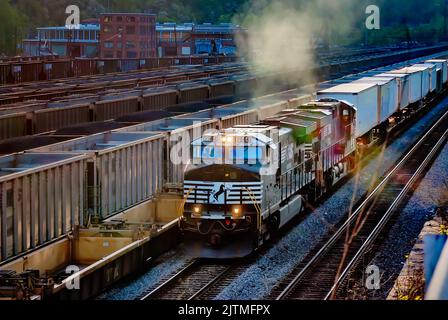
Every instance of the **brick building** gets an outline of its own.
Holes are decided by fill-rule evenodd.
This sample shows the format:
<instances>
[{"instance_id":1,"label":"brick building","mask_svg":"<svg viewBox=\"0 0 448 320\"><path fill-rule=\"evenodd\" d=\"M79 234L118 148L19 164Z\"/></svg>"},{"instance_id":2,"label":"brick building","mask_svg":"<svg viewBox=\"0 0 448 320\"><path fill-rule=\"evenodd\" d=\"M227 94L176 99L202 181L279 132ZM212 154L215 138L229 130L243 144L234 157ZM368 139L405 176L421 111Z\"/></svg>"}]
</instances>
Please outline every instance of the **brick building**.
<instances>
[{"instance_id":1,"label":"brick building","mask_svg":"<svg viewBox=\"0 0 448 320\"><path fill-rule=\"evenodd\" d=\"M201 54L223 54L230 55L236 53L236 36L247 36L247 31L239 26L228 23L214 24L206 23L202 24L188 23L179 24L173 23L155 23L156 16L151 14L113 13L101 14L101 19L91 19L83 20L79 30L68 30L65 26L36 28L36 38L23 39L23 49L25 54L31 56L56 54L54 55L77 57L99 57L103 59L112 58L142 58L160 56L179 56Z\"/></svg>"},{"instance_id":2,"label":"brick building","mask_svg":"<svg viewBox=\"0 0 448 320\"><path fill-rule=\"evenodd\" d=\"M156 16L152 14L126 13L106 13L100 15L100 58L147 58L156 56Z\"/></svg>"},{"instance_id":3,"label":"brick building","mask_svg":"<svg viewBox=\"0 0 448 320\"><path fill-rule=\"evenodd\" d=\"M210 23L199 24L189 23L180 24L172 23L162 23L156 25L158 53L159 56L168 56L196 54L236 54L236 38L238 35L243 36L247 36L247 31L239 26L229 23L212 24Z\"/></svg>"}]
</instances>

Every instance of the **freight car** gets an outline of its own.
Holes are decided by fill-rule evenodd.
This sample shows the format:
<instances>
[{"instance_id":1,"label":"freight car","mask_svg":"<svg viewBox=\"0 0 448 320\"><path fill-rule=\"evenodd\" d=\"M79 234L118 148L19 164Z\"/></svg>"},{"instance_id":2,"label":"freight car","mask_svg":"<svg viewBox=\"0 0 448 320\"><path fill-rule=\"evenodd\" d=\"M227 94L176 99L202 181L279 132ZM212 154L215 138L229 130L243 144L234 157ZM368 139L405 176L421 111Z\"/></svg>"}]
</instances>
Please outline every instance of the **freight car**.
<instances>
[{"instance_id":1,"label":"freight car","mask_svg":"<svg viewBox=\"0 0 448 320\"><path fill-rule=\"evenodd\" d=\"M436 91L437 83L431 80L435 75L435 65L426 63L389 71L392 75L397 74L397 78L367 77L334 86L317 92L317 100L292 109L285 109L275 115L250 125L239 125L205 134L191 143L192 158L185 170L183 191L185 203L180 226L191 255L212 258L229 258L245 256L260 246L292 219L303 211L306 202L313 202L329 191L334 185L355 168L366 146L382 141L389 130L399 122L390 119L405 121L406 116L417 111L431 92ZM398 81L403 74L409 75L409 98L405 104L400 103ZM447 84L445 80L441 87L444 94Z\"/></svg>"},{"instance_id":2,"label":"freight car","mask_svg":"<svg viewBox=\"0 0 448 320\"><path fill-rule=\"evenodd\" d=\"M23 153L23 162L10 162L11 156L0 158L0 191L4 200L7 191L10 195L3 202L1 219L10 219L4 215L23 217L22 213L39 217L34 227L39 238L33 234L34 240L30 242L30 227L28 223L20 224L20 220L12 220L16 224L1 234L9 240L2 242L15 249L6 253L2 252L2 260L24 252L38 245L42 245L69 231L73 226L68 224L67 219L76 224L85 224L95 219L101 220L156 196L164 187L173 184L176 188L181 187L184 179L185 165L172 163L170 150L176 143L189 141L185 139L194 132L195 119L199 120L198 127L199 136L206 130L223 130L265 120L264 126L276 127L271 121L278 121L273 116L277 114L291 115L289 109L296 109L311 99L311 95L305 96L295 90L248 101L239 102L229 106L200 111L189 116L179 116L131 126L132 123L119 123L127 127L115 130L47 146ZM303 179L315 178L305 187L315 191L306 193L311 195L319 190L325 192L325 185L316 185L316 181L325 182L331 175L318 173L316 178L316 172L305 172ZM38 207L24 206L12 211L8 209L17 198L30 199L37 196L42 199ZM306 114L311 120L307 124L326 123L328 110L314 115L312 104ZM294 191L291 183L295 174L294 170L285 172L282 191L287 195ZM64 159L50 156L62 153L77 162L78 154L83 154L83 164L70 169ZM57 188L63 183L72 185L77 191L71 199L66 188ZM340 177L344 169L338 165L333 167L336 178ZM327 156L323 153L321 162L326 169L334 162L330 161L324 160ZM350 121L352 106L347 103L347 116ZM64 224L63 228L55 227L56 221ZM34 192L36 182L39 186L39 195ZM321 144L311 144L311 152ZM30 160L38 158L44 151L44 155L35 163ZM306 144L306 148L309 155L310 145ZM54 209L45 211L47 205ZM341 153L340 147L335 146L336 150ZM38 212L45 212L49 214L43 215ZM311 131L306 127L305 133ZM31 189L27 183L32 182ZM349 144L348 148L355 148ZM297 132L303 132L303 128Z\"/></svg>"},{"instance_id":3,"label":"freight car","mask_svg":"<svg viewBox=\"0 0 448 320\"><path fill-rule=\"evenodd\" d=\"M126 115L143 111L151 111L172 110L177 113L188 112L192 105L202 103L206 104L221 105L248 98L255 88L256 79L248 74L240 74L234 81L227 78L218 78L211 81L193 81L156 88L136 89L124 92L120 90L108 91L103 94L97 93L86 93L67 96L62 99L50 101L45 103L36 101L33 105L26 103L13 108L3 107L0 111L8 114L0 118L0 123L4 123L0 132L0 140L29 135L48 133L65 127L88 122L104 121L111 120ZM264 92L257 92L259 96Z\"/></svg>"},{"instance_id":4,"label":"freight car","mask_svg":"<svg viewBox=\"0 0 448 320\"><path fill-rule=\"evenodd\" d=\"M55 80L51 81L25 84L4 86L0 93L0 105L20 102L32 99L45 101L72 94L99 93L109 89L129 89L138 87L141 88L153 86L159 86L178 81L194 80L199 78L204 79L221 75L229 75L246 69L245 65L234 63L229 64L224 64L211 67L197 66L184 66L184 68L172 68L165 70L118 73L109 75L86 77L82 77L74 79Z\"/></svg>"},{"instance_id":5,"label":"freight car","mask_svg":"<svg viewBox=\"0 0 448 320\"><path fill-rule=\"evenodd\" d=\"M221 63L226 63L238 61L237 56L217 57L212 58L196 56L191 56L187 57L180 57L158 58L134 59L76 59L72 60L62 59L49 59L44 61L40 58L33 61L9 61L0 64L0 85L18 83L56 79L60 79L72 77L89 76L101 74L124 72L130 72L145 69L147 70L165 68L180 65L189 65L193 64L210 65Z\"/></svg>"}]
</instances>

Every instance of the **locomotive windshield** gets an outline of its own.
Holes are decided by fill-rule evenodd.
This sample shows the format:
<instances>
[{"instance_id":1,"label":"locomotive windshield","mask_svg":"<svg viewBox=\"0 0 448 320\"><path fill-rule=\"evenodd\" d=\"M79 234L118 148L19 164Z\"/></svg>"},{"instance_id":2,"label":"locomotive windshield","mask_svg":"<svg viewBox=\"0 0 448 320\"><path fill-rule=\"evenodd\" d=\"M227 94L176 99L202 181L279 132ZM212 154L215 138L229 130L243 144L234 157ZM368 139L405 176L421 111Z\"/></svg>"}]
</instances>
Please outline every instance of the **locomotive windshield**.
<instances>
[{"instance_id":1,"label":"locomotive windshield","mask_svg":"<svg viewBox=\"0 0 448 320\"><path fill-rule=\"evenodd\" d=\"M242 137L230 136L223 136L217 135L215 136L205 136L200 139L196 140L192 143L192 156L194 164L251 164L256 165L265 164L268 157L268 146L263 142L259 141L255 138L246 136Z\"/></svg>"}]
</instances>

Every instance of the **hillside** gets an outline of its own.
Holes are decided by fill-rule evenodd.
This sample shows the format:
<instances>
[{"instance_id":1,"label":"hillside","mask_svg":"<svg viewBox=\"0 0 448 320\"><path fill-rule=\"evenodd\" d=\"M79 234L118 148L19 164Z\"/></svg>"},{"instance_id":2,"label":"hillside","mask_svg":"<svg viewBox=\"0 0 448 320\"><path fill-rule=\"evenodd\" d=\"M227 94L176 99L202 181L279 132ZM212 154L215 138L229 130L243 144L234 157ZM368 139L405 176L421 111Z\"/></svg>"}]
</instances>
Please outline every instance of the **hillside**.
<instances>
[{"instance_id":1,"label":"hillside","mask_svg":"<svg viewBox=\"0 0 448 320\"><path fill-rule=\"evenodd\" d=\"M81 10L81 19L97 17L99 13L108 11L117 12L149 12L157 14L158 21L193 22L226 22L233 21L244 24L249 18L256 19L258 11L273 3L273 1L261 0L76 0L0 0L0 53L12 54L16 45L22 38L31 35L36 26L62 25L65 21L65 7L70 4L77 4ZM337 15L341 12L350 12L356 22L352 27L357 26L354 31L357 36L351 38L358 40L363 36L362 23L365 16L364 11L367 4L378 4L381 8L383 30L371 36L370 41L374 43L402 41L413 38L422 39L426 37L433 38L439 38L444 35L443 29L447 12L445 0L422 1L418 0L337 0L333 1L317 0L276 0L298 9L309 6L314 6L315 10L331 16L335 22L327 28L338 30L338 21L342 21ZM333 10L336 5L337 9Z\"/></svg>"}]
</instances>

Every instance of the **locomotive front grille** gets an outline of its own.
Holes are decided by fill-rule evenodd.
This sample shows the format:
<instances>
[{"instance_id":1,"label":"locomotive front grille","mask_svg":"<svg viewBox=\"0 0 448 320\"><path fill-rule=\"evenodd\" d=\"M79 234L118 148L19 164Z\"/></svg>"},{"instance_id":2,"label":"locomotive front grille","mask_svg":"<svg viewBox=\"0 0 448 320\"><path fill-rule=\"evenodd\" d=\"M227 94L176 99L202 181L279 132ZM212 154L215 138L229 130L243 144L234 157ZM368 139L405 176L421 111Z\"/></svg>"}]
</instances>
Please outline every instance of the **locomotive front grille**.
<instances>
[{"instance_id":1,"label":"locomotive front grille","mask_svg":"<svg viewBox=\"0 0 448 320\"><path fill-rule=\"evenodd\" d=\"M184 181L184 196L186 199L186 203L195 204L251 204L256 203L260 204L262 200L262 182L214 182L192 181Z\"/></svg>"}]
</instances>

